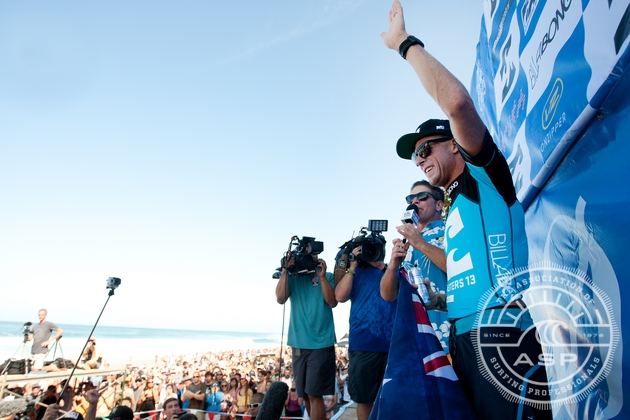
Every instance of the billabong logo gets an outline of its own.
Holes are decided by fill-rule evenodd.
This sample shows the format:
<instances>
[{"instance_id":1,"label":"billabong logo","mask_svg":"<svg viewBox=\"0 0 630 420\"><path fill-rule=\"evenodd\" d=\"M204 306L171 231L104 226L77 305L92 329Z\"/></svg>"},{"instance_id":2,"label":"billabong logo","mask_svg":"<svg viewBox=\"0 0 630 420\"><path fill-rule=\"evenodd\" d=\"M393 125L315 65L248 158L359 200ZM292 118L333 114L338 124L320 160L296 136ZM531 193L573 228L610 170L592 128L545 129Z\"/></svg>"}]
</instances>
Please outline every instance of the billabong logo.
<instances>
[{"instance_id":1,"label":"billabong logo","mask_svg":"<svg viewBox=\"0 0 630 420\"><path fill-rule=\"evenodd\" d=\"M564 20L568 11L571 8L573 0L560 0L560 5L553 14L548 26L545 26L539 22L539 25L547 29L542 38L535 53L535 55L530 58L529 69L530 89L534 88L538 79L540 72L541 61L547 48L554 40L556 36L562 27L561 24Z\"/></svg>"},{"instance_id":2,"label":"billabong logo","mask_svg":"<svg viewBox=\"0 0 630 420\"><path fill-rule=\"evenodd\" d=\"M453 189L457 187L458 185L458 181L455 181L454 183L449 186L446 192L446 193L450 195L452 193Z\"/></svg>"},{"instance_id":3,"label":"billabong logo","mask_svg":"<svg viewBox=\"0 0 630 420\"><path fill-rule=\"evenodd\" d=\"M558 108L559 103L563 93L563 83L561 79L557 78L554 83L552 87L542 112L542 127L545 131L547 129L553 120L555 113Z\"/></svg>"},{"instance_id":4,"label":"billabong logo","mask_svg":"<svg viewBox=\"0 0 630 420\"><path fill-rule=\"evenodd\" d=\"M475 327L471 332L471 338L477 352L478 366L482 375L492 382L505 398L513 402L521 401L534 407L541 409L584 400L610 372L615 348L619 340L619 329L613 317L611 301L607 295L590 281L584 273L574 269L567 269L552 263L542 263L532 267L518 270L504 279L508 282L530 286L522 300L509 303L502 307L496 307L495 293L489 293L480 301L479 314ZM536 350L537 355L524 351L527 342Z\"/></svg>"}]
</instances>

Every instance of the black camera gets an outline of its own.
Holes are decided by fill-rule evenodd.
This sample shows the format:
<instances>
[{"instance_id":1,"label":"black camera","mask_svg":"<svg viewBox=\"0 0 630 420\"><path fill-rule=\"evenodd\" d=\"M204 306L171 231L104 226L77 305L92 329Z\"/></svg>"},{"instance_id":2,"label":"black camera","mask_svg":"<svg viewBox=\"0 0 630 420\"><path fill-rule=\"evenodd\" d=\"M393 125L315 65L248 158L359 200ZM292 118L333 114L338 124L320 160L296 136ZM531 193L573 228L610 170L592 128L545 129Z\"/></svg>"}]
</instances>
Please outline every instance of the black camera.
<instances>
[{"instance_id":1,"label":"black camera","mask_svg":"<svg viewBox=\"0 0 630 420\"><path fill-rule=\"evenodd\" d=\"M27 322L23 324L22 329L22 334L24 339L23 342L25 343L27 342L30 335L34 333L33 332L31 328L32 324L31 322Z\"/></svg>"},{"instance_id":2,"label":"black camera","mask_svg":"<svg viewBox=\"0 0 630 420\"><path fill-rule=\"evenodd\" d=\"M281 267L285 267L285 259L287 262L292 254L293 258L293 264L287 267L286 266L287 272L293 275L302 275L315 273L318 269L318 264L317 260L313 258L313 255L317 255L324 251L324 244L320 241L315 241L315 237L310 237L304 236L301 240L298 236L294 236L291 240L288 252L281 260ZM279 278L279 273L274 273L273 278Z\"/></svg>"},{"instance_id":3,"label":"black camera","mask_svg":"<svg viewBox=\"0 0 630 420\"><path fill-rule=\"evenodd\" d=\"M121 279L119 278L113 277L109 277L106 282L106 288L111 289L115 289L120 286L121 282Z\"/></svg>"},{"instance_id":4,"label":"black camera","mask_svg":"<svg viewBox=\"0 0 630 420\"><path fill-rule=\"evenodd\" d=\"M349 256L349 260L352 261L354 257L352 250L360 245L361 253L357 256L358 261L372 262L383 261L385 257L385 247L386 241L384 237L381 233L387 230L388 220L368 220L368 228L362 227L358 236L343 244L340 248Z\"/></svg>"},{"instance_id":5,"label":"black camera","mask_svg":"<svg viewBox=\"0 0 630 420\"><path fill-rule=\"evenodd\" d=\"M386 241L381 232L387 231L388 225L388 220L368 220L368 227L362 227L358 236L348 241L339 247L340 249L336 257L335 278L335 282L339 281L349 266L349 262L354 261L354 254L352 254L353 249L360 246L362 251L357 257L360 267L369 262L383 261L385 257L385 247Z\"/></svg>"}]
</instances>

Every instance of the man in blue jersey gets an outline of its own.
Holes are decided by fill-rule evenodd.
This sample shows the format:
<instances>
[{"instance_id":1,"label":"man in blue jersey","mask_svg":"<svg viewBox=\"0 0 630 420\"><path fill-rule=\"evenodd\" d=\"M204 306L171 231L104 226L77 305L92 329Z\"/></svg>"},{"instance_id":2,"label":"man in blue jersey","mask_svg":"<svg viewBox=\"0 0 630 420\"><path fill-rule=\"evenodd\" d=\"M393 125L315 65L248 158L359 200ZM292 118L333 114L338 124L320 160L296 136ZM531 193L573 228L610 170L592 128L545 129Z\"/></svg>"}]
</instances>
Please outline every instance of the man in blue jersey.
<instances>
[{"instance_id":1,"label":"man in blue jersey","mask_svg":"<svg viewBox=\"0 0 630 420\"><path fill-rule=\"evenodd\" d=\"M393 240L392 254L389 266L381 281L380 288L381 296L386 300L390 301L396 298L398 294L398 287L397 272L401 266L407 273L414 267L420 268L423 274L429 281L434 294L443 294L446 290L446 259L444 251L444 234L445 224L442 218L442 211L444 204L444 193L442 189L431 185L425 179L414 183L411 189L411 194L406 197L407 204L413 204L417 206L418 221L416 227L410 222L396 228L408 241L405 245L400 239ZM445 353L449 353L448 347L450 324L447 313L443 311L429 311L429 318Z\"/></svg>"},{"instance_id":2,"label":"man in blue jersey","mask_svg":"<svg viewBox=\"0 0 630 420\"><path fill-rule=\"evenodd\" d=\"M335 394L335 352L334 345L336 341L332 310L337 304L334 291L334 278L332 273L326 272L327 263L316 255L311 256L317 263L317 268L314 273L299 275L290 275L288 269L296 264L294 254L289 254L283 261L281 274L276 289L277 303L284 304L290 297L291 301L291 310L287 343L292 349L292 363L294 379L299 397L303 398L310 418L314 420L325 420L326 414L323 396Z\"/></svg>"},{"instance_id":3,"label":"man in blue jersey","mask_svg":"<svg viewBox=\"0 0 630 420\"><path fill-rule=\"evenodd\" d=\"M551 418L551 411L534 408L549 401L549 394L535 396L536 404L524 404L527 396L510 399L504 397L496 382L489 379L478 363L478 351L473 340L477 332L476 322L481 301L487 309L501 308L496 334L501 337L525 337L517 346L500 356L511 358L519 381L534 377L541 383L547 380L544 368L538 362L542 351L528 313L515 323L510 317L521 313L525 305L521 299L521 291L527 284L518 282L507 274L512 270L527 265L528 253L523 210L517 199L508 165L478 114L467 90L447 69L425 50L422 41L406 32L400 0L394 0L389 16L389 30L381 35L387 47L395 50L412 66L426 91L447 116L448 120L428 119L413 133L402 136L395 147L400 158L409 159L423 171L431 185L444 187L452 201L446 224L446 252L447 287L446 296L433 294L429 308L447 309L452 324L450 350L454 368L469 399L480 419L528 418L533 419ZM512 386L519 387L521 383L513 380Z\"/></svg>"},{"instance_id":4,"label":"man in blue jersey","mask_svg":"<svg viewBox=\"0 0 630 420\"><path fill-rule=\"evenodd\" d=\"M351 301L349 337L349 381L348 388L351 398L357 405L356 412L358 420L367 420L369 416L385 373L393 326L396 310L396 303L386 301L380 297L380 283L387 266L383 260L377 261L364 261L361 255L361 246L357 246L352 251L353 258L346 273L339 281L335 289L335 295L338 302Z\"/></svg>"}]
</instances>

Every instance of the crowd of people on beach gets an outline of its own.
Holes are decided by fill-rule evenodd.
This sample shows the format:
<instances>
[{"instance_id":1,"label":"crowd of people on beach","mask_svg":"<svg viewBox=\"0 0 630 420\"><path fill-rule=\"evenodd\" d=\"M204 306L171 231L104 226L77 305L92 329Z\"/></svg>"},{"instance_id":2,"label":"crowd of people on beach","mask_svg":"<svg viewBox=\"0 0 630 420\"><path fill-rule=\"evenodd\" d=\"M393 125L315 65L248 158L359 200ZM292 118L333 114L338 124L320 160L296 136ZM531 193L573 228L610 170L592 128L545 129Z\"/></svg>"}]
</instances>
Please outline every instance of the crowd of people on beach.
<instances>
[{"instance_id":1,"label":"crowd of people on beach","mask_svg":"<svg viewBox=\"0 0 630 420\"><path fill-rule=\"evenodd\" d=\"M210 420L224 418L236 418L255 419L265 394L273 382L281 381L286 383L290 391L285 404L284 416L291 418L303 418L303 403L297 396L293 381L291 361L291 348L284 348L284 358L279 357L281 348L251 350L236 350L157 357L153 366L142 365L134 366L129 365L121 372L87 377L74 378L61 396L66 380L46 380L44 376L39 380L7 388L2 397L4 402L22 396L28 406L24 412L6 418L30 420L44 420L47 407L58 402L62 411L74 411L82 417L74 420L90 420L90 406L95 404L94 418L112 417L111 413L119 407L127 407L126 412L134 418L153 420L171 420L189 415L189 420ZM343 393L344 380L347 376L347 348L337 347L337 375L340 389ZM328 418L346 401L342 393L326 397Z\"/></svg>"}]
</instances>

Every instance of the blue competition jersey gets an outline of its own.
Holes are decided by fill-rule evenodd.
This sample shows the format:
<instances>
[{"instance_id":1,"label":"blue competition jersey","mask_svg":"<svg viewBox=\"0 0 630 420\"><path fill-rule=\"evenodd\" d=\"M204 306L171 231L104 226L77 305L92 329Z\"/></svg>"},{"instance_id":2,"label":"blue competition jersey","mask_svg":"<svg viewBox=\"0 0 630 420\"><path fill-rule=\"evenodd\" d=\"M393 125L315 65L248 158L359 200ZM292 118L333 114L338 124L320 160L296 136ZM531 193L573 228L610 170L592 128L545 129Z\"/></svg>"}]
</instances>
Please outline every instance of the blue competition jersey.
<instances>
[{"instance_id":1,"label":"blue competition jersey","mask_svg":"<svg viewBox=\"0 0 630 420\"><path fill-rule=\"evenodd\" d=\"M370 266L357 268L353 281L350 297L351 303L349 339L349 351L384 352L389 351L393 326L397 305L397 301L387 302L380 296L380 282L384 273L378 268Z\"/></svg>"},{"instance_id":2,"label":"blue competition jersey","mask_svg":"<svg viewBox=\"0 0 630 420\"><path fill-rule=\"evenodd\" d=\"M472 159L460 147L460 152L467 163L464 171L446 190L452 201L446 224L447 286L447 305L449 318L457 319L475 314L478 310L483 296L492 292L492 299L487 307L498 306L521 297L521 292L528 286L523 283L515 282L505 275L516 268L525 267L528 261L527 239L524 227L524 211L517 199L508 165L488 133L486 133L483 150Z\"/></svg>"},{"instance_id":3,"label":"blue competition jersey","mask_svg":"<svg viewBox=\"0 0 630 420\"><path fill-rule=\"evenodd\" d=\"M446 293L447 284L446 273L443 271L421 252L410 247L407 256L401 265L407 270L414 266L421 268L424 276L429 278L434 293ZM429 318L439 340L445 352L448 353L448 346L450 326L449 317L446 312L432 310L428 312ZM424 228L421 233L424 240L430 244L440 248L444 249L444 239L445 223L440 219L429 222Z\"/></svg>"},{"instance_id":4,"label":"blue competition jersey","mask_svg":"<svg viewBox=\"0 0 630 420\"><path fill-rule=\"evenodd\" d=\"M336 341L333 318L332 309L324 300L319 277L316 273L302 276L289 276L289 280L291 307L287 344L293 347L305 349L318 349L333 346ZM331 287L335 287L333 274L327 272L326 277Z\"/></svg>"}]
</instances>

